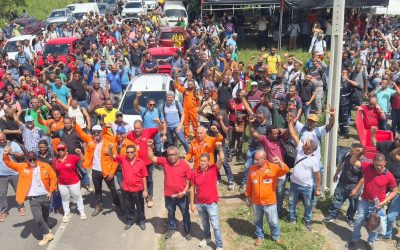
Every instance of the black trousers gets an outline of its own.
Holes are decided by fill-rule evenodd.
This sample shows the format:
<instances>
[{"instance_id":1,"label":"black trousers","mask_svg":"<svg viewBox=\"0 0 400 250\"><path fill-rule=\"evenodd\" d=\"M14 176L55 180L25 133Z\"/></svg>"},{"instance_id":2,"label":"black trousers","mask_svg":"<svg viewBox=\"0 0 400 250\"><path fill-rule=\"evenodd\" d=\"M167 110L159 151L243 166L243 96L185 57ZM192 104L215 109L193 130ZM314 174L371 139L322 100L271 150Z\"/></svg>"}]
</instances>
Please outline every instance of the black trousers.
<instances>
[{"instance_id":1,"label":"black trousers","mask_svg":"<svg viewBox=\"0 0 400 250\"><path fill-rule=\"evenodd\" d=\"M144 204L143 191L137 192L133 192L123 191L123 193L125 216L127 223L128 224L132 224L136 222L144 221L145 219L144 208Z\"/></svg>"},{"instance_id":2,"label":"black trousers","mask_svg":"<svg viewBox=\"0 0 400 250\"><path fill-rule=\"evenodd\" d=\"M116 188L114 180L114 178L111 178L113 179L109 181L105 180L101 171L93 170L92 171L92 179L95 191L95 204L98 205L102 205L102 181L104 180L107 186L111 192L113 203L116 207L121 207L120 202L120 201Z\"/></svg>"},{"instance_id":3,"label":"black trousers","mask_svg":"<svg viewBox=\"0 0 400 250\"><path fill-rule=\"evenodd\" d=\"M343 135L348 135L349 133L349 117L350 105L340 105L339 108L339 125L340 133Z\"/></svg>"},{"instance_id":4,"label":"black trousers","mask_svg":"<svg viewBox=\"0 0 400 250\"><path fill-rule=\"evenodd\" d=\"M42 235L47 234L51 231L50 230L47 224L49 216L50 200L47 196L48 195L40 195L42 196L30 197L29 196L29 200L30 206L34 221L38 226Z\"/></svg>"},{"instance_id":5,"label":"black trousers","mask_svg":"<svg viewBox=\"0 0 400 250\"><path fill-rule=\"evenodd\" d=\"M242 156L243 137L244 132L236 132L235 129L234 124L230 130L229 143L229 149L228 151L230 156L234 156L236 153L236 156Z\"/></svg>"}]
</instances>

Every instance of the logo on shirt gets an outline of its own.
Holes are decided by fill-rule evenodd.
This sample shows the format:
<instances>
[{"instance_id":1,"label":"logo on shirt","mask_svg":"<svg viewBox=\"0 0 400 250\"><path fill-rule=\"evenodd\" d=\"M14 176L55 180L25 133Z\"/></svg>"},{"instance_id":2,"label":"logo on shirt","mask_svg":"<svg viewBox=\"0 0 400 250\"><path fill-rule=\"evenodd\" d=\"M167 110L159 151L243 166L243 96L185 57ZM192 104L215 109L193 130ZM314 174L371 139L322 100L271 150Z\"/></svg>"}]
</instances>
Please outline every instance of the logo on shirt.
<instances>
[{"instance_id":1,"label":"logo on shirt","mask_svg":"<svg viewBox=\"0 0 400 250\"><path fill-rule=\"evenodd\" d=\"M255 178L252 182L254 183L252 184L257 184L258 182L257 178L256 180Z\"/></svg>"},{"instance_id":2,"label":"logo on shirt","mask_svg":"<svg viewBox=\"0 0 400 250\"><path fill-rule=\"evenodd\" d=\"M69 167L73 164L68 163L64 165L68 166L66 167Z\"/></svg>"},{"instance_id":3,"label":"logo on shirt","mask_svg":"<svg viewBox=\"0 0 400 250\"><path fill-rule=\"evenodd\" d=\"M272 183L272 179L264 179L263 182L264 184L268 184Z\"/></svg>"},{"instance_id":4,"label":"logo on shirt","mask_svg":"<svg viewBox=\"0 0 400 250\"><path fill-rule=\"evenodd\" d=\"M31 173L30 172L28 169L24 169L23 172L27 174Z\"/></svg>"}]
</instances>

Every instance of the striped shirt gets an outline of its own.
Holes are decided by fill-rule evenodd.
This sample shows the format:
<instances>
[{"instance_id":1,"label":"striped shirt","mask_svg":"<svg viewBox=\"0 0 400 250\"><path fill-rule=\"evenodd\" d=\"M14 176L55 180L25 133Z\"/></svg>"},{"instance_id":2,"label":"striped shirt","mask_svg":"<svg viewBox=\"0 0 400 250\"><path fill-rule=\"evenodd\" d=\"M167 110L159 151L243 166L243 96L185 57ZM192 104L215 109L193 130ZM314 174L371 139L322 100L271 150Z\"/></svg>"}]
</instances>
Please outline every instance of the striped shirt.
<instances>
[{"instance_id":1,"label":"striped shirt","mask_svg":"<svg viewBox=\"0 0 400 250\"><path fill-rule=\"evenodd\" d=\"M34 129L32 130L28 128L24 125L25 126L21 126L23 142L24 142L24 146L27 151L33 151L36 153L40 152L39 151L38 145L39 141L45 139L44 133L42 129L40 128L34 127Z\"/></svg>"}]
</instances>

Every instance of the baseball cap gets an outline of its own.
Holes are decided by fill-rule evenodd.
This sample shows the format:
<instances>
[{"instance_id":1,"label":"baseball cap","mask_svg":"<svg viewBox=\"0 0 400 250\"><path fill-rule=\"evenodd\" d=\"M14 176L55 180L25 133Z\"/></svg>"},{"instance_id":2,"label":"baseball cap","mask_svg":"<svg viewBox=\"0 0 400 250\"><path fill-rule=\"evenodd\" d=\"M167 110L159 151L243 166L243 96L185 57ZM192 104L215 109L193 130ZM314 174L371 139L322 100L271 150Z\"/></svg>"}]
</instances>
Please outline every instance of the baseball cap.
<instances>
[{"instance_id":1,"label":"baseball cap","mask_svg":"<svg viewBox=\"0 0 400 250\"><path fill-rule=\"evenodd\" d=\"M28 115L29 116L25 116L25 122L33 122L34 120L34 118L33 117Z\"/></svg>"},{"instance_id":2,"label":"baseball cap","mask_svg":"<svg viewBox=\"0 0 400 250\"><path fill-rule=\"evenodd\" d=\"M258 83L256 81L252 81L251 84L251 86L258 86Z\"/></svg>"},{"instance_id":3,"label":"baseball cap","mask_svg":"<svg viewBox=\"0 0 400 250\"><path fill-rule=\"evenodd\" d=\"M104 60L101 60L100 64L106 64Z\"/></svg>"},{"instance_id":4,"label":"baseball cap","mask_svg":"<svg viewBox=\"0 0 400 250\"><path fill-rule=\"evenodd\" d=\"M314 122L318 122L319 118L316 114L310 114L307 118L307 120L310 120Z\"/></svg>"},{"instance_id":5,"label":"baseball cap","mask_svg":"<svg viewBox=\"0 0 400 250\"><path fill-rule=\"evenodd\" d=\"M101 131L102 129L100 125L95 125L92 127L92 131Z\"/></svg>"},{"instance_id":6,"label":"baseball cap","mask_svg":"<svg viewBox=\"0 0 400 250\"><path fill-rule=\"evenodd\" d=\"M126 133L126 128L123 126L119 126L116 131L118 135L119 134L123 134Z\"/></svg>"},{"instance_id":7,"label":"baseball cap","mask_svg":"<svg viewBox=\"0 0 400 250\"><path fill-rule=\"evenodd\" d=\"M122 115L124 114L120 111L119 110L116 114L116 116Z\"/></svg>"}]
</instances>

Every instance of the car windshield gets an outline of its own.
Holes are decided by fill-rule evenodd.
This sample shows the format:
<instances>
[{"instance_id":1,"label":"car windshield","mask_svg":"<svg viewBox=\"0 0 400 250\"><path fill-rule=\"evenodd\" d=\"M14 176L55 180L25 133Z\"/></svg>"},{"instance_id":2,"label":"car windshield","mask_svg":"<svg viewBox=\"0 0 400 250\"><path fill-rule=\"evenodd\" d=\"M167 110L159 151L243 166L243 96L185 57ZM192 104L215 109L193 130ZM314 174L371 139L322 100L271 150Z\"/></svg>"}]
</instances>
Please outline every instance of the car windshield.
<instances>
[{"instance_id":1,"label":"car windshield","mask_svg":"<svg viewBox=\"0 0 400 250\"><path fill-rule=\"evenodd\" d=\"M125 8L142 8L142 4L139 2L128 2L127 4L126 2Z\"/></svg>"},{"instance_id":2,"label":"car windshield","mask_svg":"<svg viewBox=\"0 0 400 250\"><path fill-rule=\"evenodd\" d=\"M51 12L50 16L51 18L62 17L66 16L65 13L65 11L55 11Z\"/></svg>"},{"instance_id":3,"label":"car windshield","mask_svg":"<svg viewBox=\"0 0 400 250\"><path fill-rule=\"evenodd\" d=\"M174 32L162 32L160 35L160 39L167 40L171 40L174 34L177 34Z\"/></svg>"},{"instance_id":4,"label":"car windshield","mask_svg":"<svg viewBox=\"0 0 400 250\"><path fill-rule=\"evenodd\" d=\"M104 11L105 12L108 6L107 4L100 4L98 5L100 13L102 11Z\"/></svg>"},{"instance_id":5,"label":"car windshield","mask_svg":"<svg viewBox=\"0 0 400 250\"><path fill-rule=\"evenodd\" d=\"M16 52L18 51L17 47L18 43L22 42L20 41L8 41L4 48L4 51L7 52Z\"/></svg>"},{"instance_id":6,"label":"car windshield","mask_svg":"<svg viewBox=\"0 0 400 250\"><path fill-rule=\"evenodd\" d=\"M75 6L68 6L67 8L71 10L72 11L76 10L75 9Z\"/></svg>"},{"instance_id":7,"label":"car windshield","mask_svg":"<svg viewBox=\"0 0 400 250\"><path fill-rule=\"evenodd\" d=\"M54 56L65 55L69 54L70 44L46 44L43 51L43 55L46 56L49 54L51 54Z\"/></svg>"},{"instance_id":8,"label":"car windshield","mask_svg":"<svg viewBox=\"0 0 400 250\"><path fill-rule=\"evenodd\" d=\"M165 15L168 17L185 17L186 15L186 14L185 10L177 9L169 9L165 11Z\"/></svg>"},{"instance_id":9,"label":"car windshield","mask_svg":"<svg viewBox=\"0 0 400 250\"><path fill-rule=\"evenodd\" d=\"M147 107L147 104L150 98L154 99L156 104L156 108L161 109L165 101L164 101L166 97L166 92L164 91L142 91L142 97L140 98L139 105L143 107ZM136 92L127 92L123 100L120 110L123 114L132 115L139 115L139 114L134 108L132 104L136 96Z\"/></svg>"}]
</instances>

